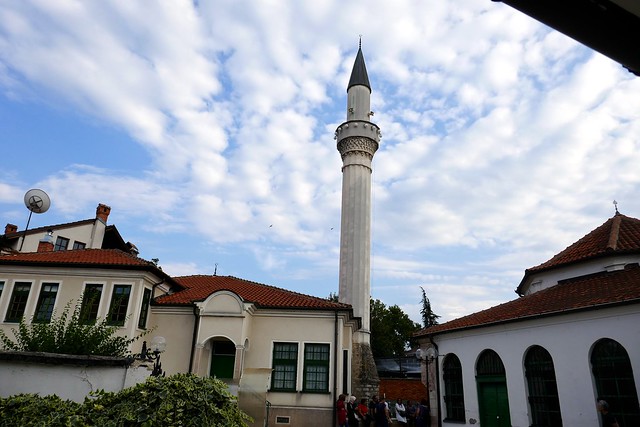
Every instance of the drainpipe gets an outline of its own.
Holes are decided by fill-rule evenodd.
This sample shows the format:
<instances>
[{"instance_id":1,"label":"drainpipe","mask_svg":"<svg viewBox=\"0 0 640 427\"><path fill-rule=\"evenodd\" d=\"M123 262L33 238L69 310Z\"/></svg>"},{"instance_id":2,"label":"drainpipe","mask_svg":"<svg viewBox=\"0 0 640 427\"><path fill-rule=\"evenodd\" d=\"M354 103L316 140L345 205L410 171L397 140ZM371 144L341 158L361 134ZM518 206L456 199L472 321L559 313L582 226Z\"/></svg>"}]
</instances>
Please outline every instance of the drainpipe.
<instances>
[{"instance_id":1,"label":"drainpipe","mask_svg":"<svg viewBox=\"0 0 640 427\"><path fill-rule=\"evenodd\" d=\"M199 309L195 304L193 308L194 320L194 326L192 340L190 355L188 373L192 373L193 363L195 348L197 342L197 338L199 331L200 322Z\"/></svg>"},{"instance_id":2,"label":"drainpipe","mask_svg":"<svg viewBox=\"0 0 640 427\"><path fill-rule=\"evenodd\" d=\"M337 378L338 356L338 311L337 308L334 312L334 358L333 381L334 385L333 398L333 424L337 418L337 410L336 406L338 385L337 387Z\"/></svg>"},{"instance_id":3,"label":"drainpipe","mask_svg":"<svg viewBox=\"0 0 640 427\"><path fill-rule=\"evenodd\" d=\"M435 366L436 364L436 392L437 396L438 418L438 427L442 427L441 405L440 390L439 367L439 363L438 358L439 352L438 345L434 341L432 336L429 336L429 341L434 347L436 351Z\"/></svg>"}]
</instances>

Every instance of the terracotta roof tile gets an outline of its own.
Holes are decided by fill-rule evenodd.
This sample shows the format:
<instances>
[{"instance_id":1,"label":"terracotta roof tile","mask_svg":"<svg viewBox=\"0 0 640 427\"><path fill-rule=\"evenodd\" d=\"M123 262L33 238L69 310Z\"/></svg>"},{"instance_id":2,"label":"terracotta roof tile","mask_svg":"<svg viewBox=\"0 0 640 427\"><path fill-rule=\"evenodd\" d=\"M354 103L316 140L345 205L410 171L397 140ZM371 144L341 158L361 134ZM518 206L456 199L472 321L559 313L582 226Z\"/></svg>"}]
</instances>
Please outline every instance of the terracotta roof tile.
<instances>
[{"instance_id":1,"label":"terracotta roof tile","mask_svg":"<svg viewBox=\"0 0 640 427\"><path fill-rule=\"evenodd\" d=\"M578 310L600 307L613 304L632 303L640 303L640 266L636 264L630 264L623 270L611 272L602 272L561 281L554 286L488 309L419 331L415 335L420 336L442 333L542 316L556 315Z\"/></svg>"},{"instance_id":2,"label":"terracotta roof tile","mask_svg":"<svg viewBox=\"0 0 640 427\"><path fill-rule=\"evenodd\" d=\"M616 215L559 253L549 260L537 266L528 269L525 273L536 272L601 256L615 254L634 252L640 252L640 220L616 213Z\"/></svg>"},{"instance_id":3,"label":"terracotta roof tile","mask_svg":"<svg viewBox=\"0 0 640 427\"><path fill-rule=\"evenodd\" d=\"M154 264L143 259L117 249L79 249L77 250L72 250L45 252L16 253L5 255L0 255L0 265L17 265L51 267L55 266L78 267L119 268L124 269L147 270L170 282L171 285L176 286L176 282Z\"/></svg>"},{"instance_id":4,"label":"terracotta roof tile","mask_svg":"<svg viewBox=\"0 0 640 427\"><path fill-rule=\"evenodd\" d=\"M198 301L203 301L212 293L224 290L233 292L245 301L255 304L260 307L267 308L324 309L350 309L351 305L333 302L326 299L306 295L271 286L229 276L194 275L173 278L187 289L155 299L157 303L163 305L188 305Z\"/></svg>"}]
</instances>

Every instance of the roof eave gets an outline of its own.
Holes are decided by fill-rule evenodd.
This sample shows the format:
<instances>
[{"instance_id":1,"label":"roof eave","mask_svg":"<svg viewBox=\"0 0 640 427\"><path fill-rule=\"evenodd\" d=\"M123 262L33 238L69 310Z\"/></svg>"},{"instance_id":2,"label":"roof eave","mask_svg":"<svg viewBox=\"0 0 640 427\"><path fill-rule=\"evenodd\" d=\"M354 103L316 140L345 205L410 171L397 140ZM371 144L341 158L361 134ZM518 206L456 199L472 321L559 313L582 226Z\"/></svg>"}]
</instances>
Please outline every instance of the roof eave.
<instances>
[{"instance_id":1,"label":"roof eave","mask_svg":"<svg viewBox=\"0 0 640 427\"><path fill-rule=\"evenodd\" d=\"M488 327L512 323L537 319L581 312L598 310L620 306L629 305L640 303L640 297L628 300L609 303L597 304L588 306L550 312L540 313L532 315L500 320L494 322L465 326L428 333L428 329L422 333L418 332L413 336L417 338L424 337L432 337L449 333L464 331Z\"/></svg>"}]
</instances>

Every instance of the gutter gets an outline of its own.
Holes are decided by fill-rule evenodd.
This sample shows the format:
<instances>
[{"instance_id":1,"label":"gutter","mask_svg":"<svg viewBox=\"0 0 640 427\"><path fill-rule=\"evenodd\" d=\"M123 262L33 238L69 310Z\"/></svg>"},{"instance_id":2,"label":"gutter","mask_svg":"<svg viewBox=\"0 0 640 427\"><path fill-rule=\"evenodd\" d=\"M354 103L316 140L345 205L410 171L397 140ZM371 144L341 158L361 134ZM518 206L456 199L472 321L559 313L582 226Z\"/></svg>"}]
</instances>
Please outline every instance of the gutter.
<instances>
[{"instance_id":1,"label":"gutter","mask_svg":"<svg viewBox=\"0 0 640 427\"><path fill-rule=\"evenodd\" d=\"M197 337L199 332L200 320L199 309L195 304L193 307L193 313L195 318L194 321L194 326L192 340L189 363L188 373L192 373L194 358L195 348L197 341Z\"/></svg>"},{"instance_id":2,"label":"gutter","mask_svg":"<svg viewBox=\"0 0 640 427\"><path fill-rule=\"evenodd\" d=\"M333 394L333 410L332 408L333 416L333 420L337 420L337 409L336 405L338 393L337 376L337 371L338 363L337 365L338 353L337 349L338 345L338 308L334 312L334 353L333 357L334 361L333 378L334 387Z\"/></svg>"},{"instance_id":3,"label":"gutter","mask_svg":"<svg viewBox=\"0 0 640 427\"><path fill-rule=\"evenodd\" d=\"M429 336L429 341L434 347L436 351L436 356L435 360L436 368L436 393L437 397L438 415L438 427L442 427L442 420L441 401L440 386L439 363L438 359L439 351L438 345L434 341L432 336Z\"/></svg>"}]
</instances>

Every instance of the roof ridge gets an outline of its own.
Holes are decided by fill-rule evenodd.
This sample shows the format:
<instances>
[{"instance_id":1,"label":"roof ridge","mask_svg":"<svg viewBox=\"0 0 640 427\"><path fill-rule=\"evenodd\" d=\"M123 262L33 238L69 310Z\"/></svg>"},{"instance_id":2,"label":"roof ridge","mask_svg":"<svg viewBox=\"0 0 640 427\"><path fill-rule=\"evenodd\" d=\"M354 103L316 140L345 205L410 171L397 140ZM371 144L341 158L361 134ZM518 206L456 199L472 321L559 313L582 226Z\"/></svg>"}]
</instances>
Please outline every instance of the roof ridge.
<instances>
[{"instance_id":1,"label":"roof ridge","mask_svg":"<svg viewBox=\"0 0 640 427\"><path fill-rule=\"evenodd\" d=\"M607 244L607 249L611 249L615 251L616 250L619 237L620 227L621 222L622 218L617 212L613 218L610 230L609 240Z\"/></svg>"}]
</instances>

